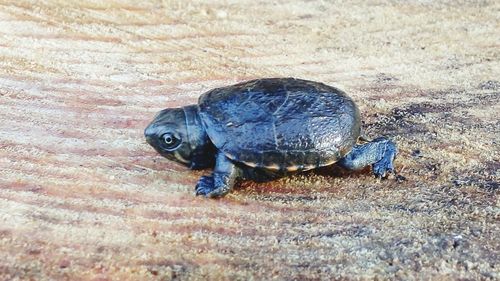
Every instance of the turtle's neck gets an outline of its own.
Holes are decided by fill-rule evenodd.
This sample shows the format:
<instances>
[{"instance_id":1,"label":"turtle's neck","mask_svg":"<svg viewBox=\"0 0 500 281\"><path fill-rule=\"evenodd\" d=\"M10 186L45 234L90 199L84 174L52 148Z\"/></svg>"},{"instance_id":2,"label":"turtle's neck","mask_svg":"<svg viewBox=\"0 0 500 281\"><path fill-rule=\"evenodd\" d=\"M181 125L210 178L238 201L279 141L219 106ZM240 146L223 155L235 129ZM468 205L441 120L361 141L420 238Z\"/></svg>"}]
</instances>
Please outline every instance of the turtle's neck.
<instances>
[{"instance_id":1,"label":"turtle's neck","mask_svg":"<svg viewBox=\"0 0 500 281\"><path fill-rule=\"evenodd\" d=\"M190 157L191 161L190 166L191 169L202 169L206 168L213 167L215 160L215 152L216 150L214 146L211 142L206 132L203 124L199 116L199 111L197 105L191 105L183 107L183 109L185 114L188 138L188 140L192 152Z\"/></svg>"}]
</instances>

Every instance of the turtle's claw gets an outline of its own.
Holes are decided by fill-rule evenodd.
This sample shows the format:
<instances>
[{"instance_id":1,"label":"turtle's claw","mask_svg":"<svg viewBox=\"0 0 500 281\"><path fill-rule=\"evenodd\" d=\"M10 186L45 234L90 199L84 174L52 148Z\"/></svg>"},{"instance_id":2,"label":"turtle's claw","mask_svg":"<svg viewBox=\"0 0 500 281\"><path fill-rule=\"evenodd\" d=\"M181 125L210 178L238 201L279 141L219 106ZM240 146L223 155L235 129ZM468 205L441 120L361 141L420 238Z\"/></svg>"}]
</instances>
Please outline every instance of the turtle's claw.
<instances>
[{"instance_id":1,"label":"turtle's claw","mask_svg":"<svg viewBox=\"0 0 500 281\"><path fill-rule=\"evenodd\" d=\"M378 163L373 164L373 174L378 178L385 178L387 177L389 173L393 173L394 172L394 168L392 167L392 163L384 163L376 162Z\"/></svg>"},{"instance_id":2,"label":"turtle's claw","mask_svg":"<svg viewBox=\"0 0 500 281\"><path fill-rule=\"evenodd\" d=\"M394 169L393 162L396 154L396 150L395 145L391 143L391 145L387 147L386 148L386 152L382 158L378 161L372 165L372 170L374 175L378 178L385 178L387 177L389 173L394 173Z\"/></svg>"},{"instance_id":3,"label":"turtle's claw","mask_svg":"<svg viewBox=\"0 0 500 281\"><path fill-rule=\"evenodd\" d=\"M202 176L199 180L195 188L195 194L198 195L206 196L215 189L214 186L214 180L213 176Z\"/></svg>"}]
</instances>

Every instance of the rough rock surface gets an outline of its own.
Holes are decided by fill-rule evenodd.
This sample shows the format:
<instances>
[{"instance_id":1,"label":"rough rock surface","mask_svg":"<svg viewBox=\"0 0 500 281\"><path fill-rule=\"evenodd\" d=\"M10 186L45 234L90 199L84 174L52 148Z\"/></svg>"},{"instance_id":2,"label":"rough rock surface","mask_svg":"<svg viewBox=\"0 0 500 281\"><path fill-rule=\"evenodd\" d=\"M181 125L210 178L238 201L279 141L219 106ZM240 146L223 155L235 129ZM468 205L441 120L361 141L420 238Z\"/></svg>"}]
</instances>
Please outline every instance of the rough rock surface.
<instances>
[{"instance_id":1,"label":"rough rock surface","mask_svg":"<svg viewBox=\"0 0 500 281\"><path fill-rule=\"evenodd\" d=\"M499 223L500 58L499 54L499 1L303 1L117 1L44 1L0 0L0 279L132 280L209 279L216 280L407 279L499 279L500 228ZM382 181L374 179L367 170L354 174L332 167L265 184L246 183L221 201L193 197L194 185L203 172L192 172L160 157L144 142L142 130L160 108L193 103L205 90L253 78L291 76L324 82L345 90L360 106L367 136L391 135L399 144L400 152L396 164L400 177Z\"/></svg>"}]
</instances>

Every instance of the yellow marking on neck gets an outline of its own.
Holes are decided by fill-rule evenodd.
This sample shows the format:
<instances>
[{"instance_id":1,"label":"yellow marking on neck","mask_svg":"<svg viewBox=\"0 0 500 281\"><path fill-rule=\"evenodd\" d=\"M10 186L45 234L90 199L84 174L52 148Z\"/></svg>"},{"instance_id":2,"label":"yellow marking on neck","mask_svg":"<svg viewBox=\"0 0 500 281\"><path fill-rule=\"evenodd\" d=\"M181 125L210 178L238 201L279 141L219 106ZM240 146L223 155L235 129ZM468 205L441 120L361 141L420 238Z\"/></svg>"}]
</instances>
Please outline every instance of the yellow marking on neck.
<instances>
[{"instance_id":1,"label":"yellow marking on neck","mask_svg":"<svg viewBox=\"0 0 500 281\"><path fill-rule=\"evenodd\" d=\"M181 154L176 151L175 150L174 155L176 158L177 159L183 163L188 164L189 162L189 161L181 156Z\"/></svg>"}]
</instances>

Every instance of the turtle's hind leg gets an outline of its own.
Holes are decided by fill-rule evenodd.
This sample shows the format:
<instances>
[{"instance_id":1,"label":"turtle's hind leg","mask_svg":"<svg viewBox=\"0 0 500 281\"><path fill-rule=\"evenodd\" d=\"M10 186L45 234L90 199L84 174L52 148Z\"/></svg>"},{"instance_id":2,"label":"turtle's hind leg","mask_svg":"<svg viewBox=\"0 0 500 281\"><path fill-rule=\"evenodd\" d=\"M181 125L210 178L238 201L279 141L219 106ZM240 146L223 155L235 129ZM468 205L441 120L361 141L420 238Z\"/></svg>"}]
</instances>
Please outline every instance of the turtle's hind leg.
<instances>
[{"instance_id":1,"label":"turtle's hind leg","mask_svg":"<svg viewBox=\"0 0 500 281\"><path fill-rule=\"evenodd\" d=\"M355 145L351 151L337 163L340 165L351 170L358 170L372 164L372 172L377 177L385 177L388 172L393 172L394 170L393 162L397 153L397 149L395 143L389 139L381 137L367 143Z\"/></svg>"}]
</instances>

